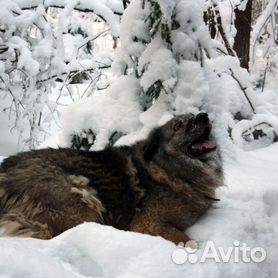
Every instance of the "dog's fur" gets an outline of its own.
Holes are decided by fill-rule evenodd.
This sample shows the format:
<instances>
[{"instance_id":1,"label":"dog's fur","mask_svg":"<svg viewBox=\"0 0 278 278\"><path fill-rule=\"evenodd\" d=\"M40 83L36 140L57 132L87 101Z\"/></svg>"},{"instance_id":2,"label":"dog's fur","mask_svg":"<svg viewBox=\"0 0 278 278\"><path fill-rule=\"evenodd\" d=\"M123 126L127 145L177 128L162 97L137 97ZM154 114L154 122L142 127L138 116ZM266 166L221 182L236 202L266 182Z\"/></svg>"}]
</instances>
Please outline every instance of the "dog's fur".
<instances>
[{"instance_id":1,"label":"dog's fur","mask_svg":"<svg viewBox=\"0 0 278 278\"><path fill-rule=\"evenodd\" d=\"M188 146L206 133L210 133L211 126L205 113L196 115L184 115L175 117L163 126L152 131L148 138L130 147L114 147L99 151L86 152L69 149L43 149L18 154L5 159L0 168L0 232L4 236L29 236L44 239L49 239L85 221L111 225L117 228L161 236L176 243L190 240L183 231L196 221L212 204L215 200L215 189L222 184L222 164L218 151L209 152L195 157L188 154Z\"/></svg>"}]
</instances>

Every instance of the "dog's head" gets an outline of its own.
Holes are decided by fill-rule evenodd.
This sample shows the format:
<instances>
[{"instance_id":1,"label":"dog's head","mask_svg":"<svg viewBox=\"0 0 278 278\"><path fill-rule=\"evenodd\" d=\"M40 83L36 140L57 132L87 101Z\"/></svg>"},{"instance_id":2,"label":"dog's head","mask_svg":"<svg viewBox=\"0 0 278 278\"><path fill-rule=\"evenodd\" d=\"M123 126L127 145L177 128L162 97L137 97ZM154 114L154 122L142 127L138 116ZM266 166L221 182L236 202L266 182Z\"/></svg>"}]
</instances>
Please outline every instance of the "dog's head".
<instances>
[{"instance_id":1,"label":"dog's head","mask_svg":"<svg viewBox=\"0 0 278 278\"><path fill-rule=\"evenodd\" d=\"M205 113L200 113L196 115L188 114L177 116L172 119L162 126L152 131L144 146L144 158L146 162L152 160L155 155L159 154L166 159L169 158L169 163L171 163L171 159L187 165L206 165L216 170L221 168L221 160L217 149L217 145L211 134L212 125L207 114Z\"/></svg>"}]
</instances>

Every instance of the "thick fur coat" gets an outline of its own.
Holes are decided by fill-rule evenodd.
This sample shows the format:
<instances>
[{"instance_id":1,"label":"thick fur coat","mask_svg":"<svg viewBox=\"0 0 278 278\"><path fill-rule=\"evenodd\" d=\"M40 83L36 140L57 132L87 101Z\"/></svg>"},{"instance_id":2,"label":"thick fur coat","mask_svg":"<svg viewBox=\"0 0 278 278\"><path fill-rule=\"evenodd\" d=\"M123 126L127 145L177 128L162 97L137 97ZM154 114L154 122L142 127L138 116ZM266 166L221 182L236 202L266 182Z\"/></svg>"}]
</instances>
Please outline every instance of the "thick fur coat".
<instances>
[{"instance_id":1,"label":"thick fur coat","mask_svg":"<svg viewBox=\"0 0 278 278\"><path fill-rule=\"evenodd\" d=\"M117 228L161 236L176 243L189 241L184 231L194 223L215 201L215 189L223 183L222 166L221 160L215 144L210 134L211 126L207 114L201 113L196 116L189 114L175 117L164 125L152 131L147 139L129 147L113 147L100 151L80 151L69 149L44 149L20 153L5 159L0 168L0 232L2 236L29 236L44 239L49 239L85 221L111 225Z\"/></svg>"}]
</instances>

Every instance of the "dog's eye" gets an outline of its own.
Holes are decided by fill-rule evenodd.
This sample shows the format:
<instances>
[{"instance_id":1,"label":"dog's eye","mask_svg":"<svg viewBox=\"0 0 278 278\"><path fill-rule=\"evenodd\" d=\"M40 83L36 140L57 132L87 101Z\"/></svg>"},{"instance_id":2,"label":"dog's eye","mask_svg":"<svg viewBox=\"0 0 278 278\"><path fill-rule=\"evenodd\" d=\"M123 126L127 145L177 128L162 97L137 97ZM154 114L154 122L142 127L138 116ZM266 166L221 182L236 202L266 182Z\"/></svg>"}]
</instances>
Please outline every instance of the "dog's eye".
<instances>
[{"instance_id":1,"label":"dog's eye","mask_svg":"<svg viewBox=\"0 0 278 278\"><path fill-rule=\"evenodd\" d=\"M181 121L179 121L175 123L173 127L174 131L177 131L183 127L183 122Z\"/></svg>"}]
</instances>

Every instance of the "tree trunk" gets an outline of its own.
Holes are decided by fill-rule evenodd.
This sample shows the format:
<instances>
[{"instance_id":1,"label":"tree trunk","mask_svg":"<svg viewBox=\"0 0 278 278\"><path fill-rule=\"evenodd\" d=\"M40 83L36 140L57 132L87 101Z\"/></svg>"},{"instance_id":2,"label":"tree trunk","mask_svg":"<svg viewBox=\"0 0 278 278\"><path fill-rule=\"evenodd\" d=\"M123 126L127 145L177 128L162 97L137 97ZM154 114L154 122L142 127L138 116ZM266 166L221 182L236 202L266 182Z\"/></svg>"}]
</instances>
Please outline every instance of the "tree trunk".
<instances>
[{"instance_id":1,"label":"tree trunk","mask_svg":"<svg viewBox=\"0 0 278 278\"><path fill-rule=\"evenodd\" d=\"M252 0L249 0L244 11L237 9L235 11L236 18L235 21L235 27L237 31L233 48L235 51L240 61L240 65L244 68L249 69L249 64L250 42L251 27L252 13Z\"/></svg>"}]
</instances>

